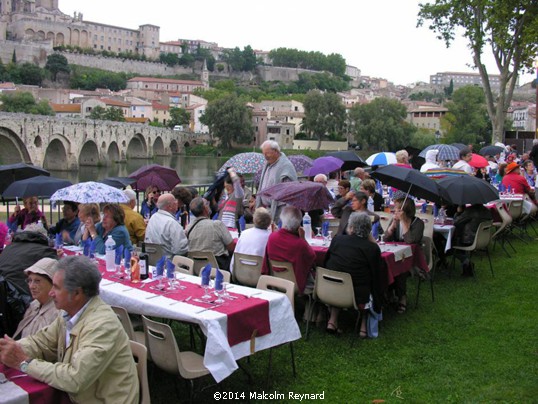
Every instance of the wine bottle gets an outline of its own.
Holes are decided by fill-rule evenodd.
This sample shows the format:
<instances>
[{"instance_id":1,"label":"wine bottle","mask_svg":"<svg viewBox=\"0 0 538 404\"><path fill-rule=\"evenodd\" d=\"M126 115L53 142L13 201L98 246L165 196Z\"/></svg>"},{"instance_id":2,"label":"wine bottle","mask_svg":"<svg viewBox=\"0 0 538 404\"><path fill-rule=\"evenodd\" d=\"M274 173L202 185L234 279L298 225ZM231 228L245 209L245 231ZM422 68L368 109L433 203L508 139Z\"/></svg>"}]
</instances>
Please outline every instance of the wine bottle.
<instances>
[{"instance_id":1,"label":"wine bottle","mask_svg":"<svg viewBox=\"0 0 538 404\"><path fill-rule=\"evenodd\" d=\"M149 255L146 253L145 244L146 243L142 243L142 251L139 255L140 277L141 281L142 280L148 279L149 275Z\"/></svg>"}]
</instances>

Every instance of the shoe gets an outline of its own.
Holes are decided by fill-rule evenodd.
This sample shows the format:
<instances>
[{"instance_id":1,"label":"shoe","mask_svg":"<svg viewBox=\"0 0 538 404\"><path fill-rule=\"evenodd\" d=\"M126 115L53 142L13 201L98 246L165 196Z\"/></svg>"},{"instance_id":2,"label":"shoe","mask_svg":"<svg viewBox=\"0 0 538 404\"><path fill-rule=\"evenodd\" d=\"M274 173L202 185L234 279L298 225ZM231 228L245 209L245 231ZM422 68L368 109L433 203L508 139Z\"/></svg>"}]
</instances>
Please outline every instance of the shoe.
<instances>
[{"instance_id":1,"label":"shoe","mask_svg":"<svg viewBox=\"0 0 538 404\"><path fill-rule=\"evenodd\" d=\"M470 264L464 264L463 267L463 271L461 275L463 277L473 277L474 275L474 264L472 263L468 263Z\"/></svg>"},{"instance_id":2,"label":"shoe","mask_svg":"<svg viewBox=\"0 0 538 404\"><path fill-rule=\"evenodd\" d=\"M342 332L342 330L336 327L334 323L330 322L329 322L327 326L326 331L327 333L335 335L343 333Z\"/></svg>"},{"instance_id":3,"label":"shoe","mask_svg":"<svg viewBox=\"0 0 538 404\"><path fill-rule=\"evenodd\" d=\"M368 338L368 334L366 330L360 330L359 334L359 338L362 339L366 339Z\"/></svg>"},{"instance_id":4,"label":"shoe","mask_svg":"<svg viewBox=\"0 0 538 404\"><path fill-rule=\"evenodd\" d=\"M400 314L404 314L406 311L406 304L402 303L399 303L397 309L397 313Z\"/></svg>"}]
</instances>

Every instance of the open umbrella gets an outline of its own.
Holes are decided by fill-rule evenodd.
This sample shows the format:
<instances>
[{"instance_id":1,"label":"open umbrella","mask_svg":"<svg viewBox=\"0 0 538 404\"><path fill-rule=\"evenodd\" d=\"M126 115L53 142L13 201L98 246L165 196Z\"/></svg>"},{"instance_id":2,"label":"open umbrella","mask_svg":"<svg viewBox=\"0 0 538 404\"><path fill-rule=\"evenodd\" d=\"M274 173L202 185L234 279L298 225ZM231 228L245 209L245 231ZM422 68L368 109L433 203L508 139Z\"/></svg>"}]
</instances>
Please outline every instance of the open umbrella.
<instances>
[{"instance_id":1,"label":"open umbrella","mask_svg":"<svg viewBox=\"0 0 538 404\"><path fill-rule=\"evenodd\" d=\"M156 164L151 164L142 167L130 174L128 177L137 180L132 184L132 188L138 190L144 190L150 186L156 186L161 190L168 191L172 190L181 181L175 169L174 169Z\"/></svg>"},{"instance_id":2,"label":"open umbrella","mask_svg":"<svg viewBox=\"0 0 538 404\"><path fill-rule=\"evenodd\" d=\"M416 170L404 167L393 165L388 165L378 168L375 172L371 173L371 177L380 181L385 184L406 192L411 195L421 198L436 202L440 200L439 188L437 183L424 174Z\"/></svg>"},{"instance_id":3,"label":"open umbrella","mask_svg":"<svg viewBox=\"0 0 538 404\"><path fill-rule=\"evenodd\" d=\"M125 188L130 185L137 181L135 179L127 177L108 177L97 182L99 182L119 189L124 188Z\"/></svg>"},{"instance_id":4,"label":"open umbrella","mask_svg":"<svg viewBox=\"0 0 538 404\"><path fill-rule=\"evenodd\" d=\"M12 182L33 177L40 175L45 176L50 176L50 173L46 170L42 168L28 164L24 163L15 163L17 164L3 165L0 166L0 192L3 192Z\"/></svg>"},{"instance_id":5,"label":"open umbrella","mask_svg":"<svg viewBox=\"0 0 538 404\"><path fill-rule=\"evenodd\" d=\"M484 204L499 198L498 190L486 181L469 175L459 175L461 176L456 176L444 178L438 181L441 195L443 199L456 205L475 204Z\"/></svg>"},{"instance_id":6,"label":"open umbrella","mask_svg":"<svg viewBox=\"0 0 538 404\"><path fill-rule=\"evenodd\" d=\"M58 190L72 185L70 181L53 177L40 175L11 183L2 194L3 197L8 198L12 198L16 197L23 198L32 196L43 197L49 197Z\"/></svg>"},{"instance_id":7,"label":"open umbrella","mask_svg":"<svg viewBox=\"0 0 538 404\"><path fill-rule=\"evenodd\" d=\"M502 147L493 145L489 145L480 149L479 154L483 156L488 156L486 155L492 156L496 156L494 155L499 154L505 151L506 150Z\"/></svg>"},{"instance_id":8,"label":"open umbrella","mask_svg":"<svg viewBox=\"0 0 538 404\"><path fill-rule=\"evenodd\" d=\"M469 147L464 144L460 143L452 143L451 145L457 148L459 149L457 150L461 150L466 147Z\"/></svg>"},{"instance_id":9,"label":"open umbrella","mask_svg":"<svg viewBox=\"0 0 538 404\"><path fill-rule=\"evenodd\" d=\"M439 152L437 156L437 160L443 161L448 160L459 160L459 154L460 150L458 148L451 145L441 144L434 144L436 145L431 145L427 147L420 152L419 156L424 157L426 156L426 152L430 150L438 150Z\"/></svg>"},{"instance_id":10,"label":"open umbrella","mask_svg":"<svg viewBox=\"0 0 538 404\"><path fill-rule=\"evenodd\" d=\"M474 153L472 153L472 157L470 161L469 160L469 165L470 165L475 168L481 168L488 167L489 165L488 161L482 156L478 154Z\"/></svg>"},{"instance_id":11,"label":"open umbrella","mask_svg":"<svg viewBox=\"0 0 538 404\"><path fill-rule=\"evenodd\" d=\"M395 153L389 152L379 152L381 153L376 153L370 156L366 159L366 163L371 166L382 165L394 164L397 163Z\"/></svg>"},{"instance_id":12,"label":"open umbrella","mask_svg":"<svg viewBox=\"0 0 538 404\"><path fill-rule=\"evenodd\" d=\"M259 194L273 200L286 203L296 207L304 211L309 211L319 209L327 209L329 205L333 203L334 200L327 188L323 184L309 181L293 181L276 184L260 192Z\"/></svg>"},{"instance_id":13,"label":"open umbrella","mask_svg":"<svg viewBox=\"0 0 538 404\"><path fill-rule=\"evenodd\" d=\"M304 171L304 174L308 176L314 176L318 174L324 174L328 175L331 172L335 171L340 170L344 163L341 159L331 156L323 156L325 157L320 157L314 160L311 168Z\"/></svg>"},{"instance_id":14,"label":"open umbrella","mask_svg":"<svg viewBox=\"0 0 538 404\"><path fill-rule=\"evenodd\" d=\"M433 169L427 170L427 171L423 173L430 178L435 180L439 180L446 177L450 177L464 175L468 175L465 171L456 169L448 168L440 168L438 169Z\"/></svg>"},{"instance_id":15,"label":"open umbrella","mask_svg":"<svg viewBox=\"0 0 538 404\"><path fill-rule=\"evenodd\" d=\"M81 203L126 203L130 200L122 191L108 185L102 183L89 181L90 182L83 182L60 189L53 194L50 198L51 201L71 201Z\"/></svg>"},{"instance_id":16,"label":"open umbrella","mask_svg":"<svg viewBox=\"0 0 538 404\"><path fill-rule=\"evenodd\" d=\"M307 170L312 167L313 161L310 157L303 155L289 155L288 158L294 167L298 175L303 174ZM259 184L263 168L261 168L255 175L253 180L254 184Z\"/></svg>"},{"instance_id":17,"label":"open umbrella","mask_svg":"<svg viewBox=\"0 0 538 404\"><path fill-rule=\"evenodd\" d=\"M225 162L217 172L224 172L227 168L232 167L239 173L244 174L254 174L261 169L262 169L266 161L262 153L252 152L248 152L235 155Z\"/></svg>"},{"instance_id":18,"label":"open umbrella","mask_svg":"<svg viewBox=\"0 0 538 404\"><path fill-rule=\"evenodd\" d=\"M368 164L360 157L354 152L350 150L345 151L339 151L326 153L326 156L330 156L338 158L344 162L344 163L340 169L345 171L353 169L359 167L366 167Z\"/></svg>"}]
</instances>

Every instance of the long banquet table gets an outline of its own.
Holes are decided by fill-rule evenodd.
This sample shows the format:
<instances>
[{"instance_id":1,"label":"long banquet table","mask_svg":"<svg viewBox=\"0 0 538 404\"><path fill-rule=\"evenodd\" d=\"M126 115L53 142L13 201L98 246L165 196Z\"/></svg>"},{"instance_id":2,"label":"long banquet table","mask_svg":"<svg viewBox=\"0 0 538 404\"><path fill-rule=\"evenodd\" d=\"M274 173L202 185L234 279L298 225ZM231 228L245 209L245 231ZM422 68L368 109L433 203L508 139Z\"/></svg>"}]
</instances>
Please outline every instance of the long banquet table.
<instances>
[{"instance_id":1,"label":"long banquet table","mask_svg":"<svg viewBox=\"0 0 538 404\"><path fill-rule=\"evenodd\" d=\"M234 298L220 306L214 303L206 303L198 302L204 292L200 285L200 277L181 274L179 281L186 289L172 292L156 290L157 281L150 279L146 282L134 283L121 281L113 278L105 270L103 260L98 260L103 277L100 287L100 295L104 301L111 305L124 307L129 313L160 317L198 324L207 338L203 364L208 368L215 380L219 382L238 369L237 360L253 353L299 339L301 334L288 298L282 293L260 290L233 284L227 287L229 292ZM245 330L249 333L245 339ZM267 321L263 322L264 315Z\"/></svg>"}]
</instances>

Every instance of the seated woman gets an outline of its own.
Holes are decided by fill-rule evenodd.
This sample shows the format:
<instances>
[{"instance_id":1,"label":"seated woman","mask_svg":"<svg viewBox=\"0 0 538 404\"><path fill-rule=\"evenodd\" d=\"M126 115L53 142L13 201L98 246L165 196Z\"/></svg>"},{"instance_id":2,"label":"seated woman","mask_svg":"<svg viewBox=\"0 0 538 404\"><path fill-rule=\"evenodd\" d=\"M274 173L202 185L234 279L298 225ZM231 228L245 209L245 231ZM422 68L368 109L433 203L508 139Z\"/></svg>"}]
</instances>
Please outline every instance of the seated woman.
<instances>
[{"instance_id":1,"label":"seated woman","mask_svg":"<svg viewBox=\"0 0 538 404\"><path fill-rule=\"evenodd\" d=\"M27 281L33 300L27 309L13 336L14 339L23 338L34 334L42 328L50 324L55 320L59 313L49 293L52 287L52 280L56 267L57 260L50 258L42 258L23 272L27 275Z\"/></svg>"},{"instance_id":2,"label":"seated woman","mask_svg":"<svg viewBox=\"0 0 538 404\"><path fill-rule=\"evenodd\" d=\"M371 219L374 223L378 223L380 219L379 215L373 212L368 211L367 207L368 197L364 192L359 191L354 194L351 199L351 205L343 206L338 229L337 234L345 234L348 224L348 219L352 212L363 212L367 214L372 217ZM381 235L383 231L380 225L378 228ZM339 201L337 201L336 206Z\"/></svg>"},{"instance_id":3,"label":"seated woman","mask_svg":"<svg viewBox=\"0 0 538 404\"><path fill-rule=\"evenodd\" d=\"M100 254L105 254L105 242L109 235L113 238L116 244L116 248L121 245L130 250L133 248L130 240L129 234L124 224L124 212L118 204L106 204L103 208L103 217L101 222L95 225L90 219L87 223L86 226L92 239L96 242L96 252Z\"/></svg>"},{"instance_id":4,"label":"seated woman","mask_svg":"<svg viewBox=\"0 0 538 404\"><path fill-rule=\"evenodd\" d=\"M17 204L13 213L8 219L8 226L14 233L19 227L22 231L28 224L36 223L40 220L45 228L47 229L47 224L45 215L39 210L38 198L34 196L23 199L24 208L22 210L18 204Z\"/></svg>"},{"instance_id":5,"label":"seated woman","mask_svg":"<svg viewBox=\"0 0 538 404\"><path fill-rule=\"evenodd\" d=\"M187 227L190 221L190 214L189 205L193 198L191 191L187 188L182 186L176 186L171 192L176 199L178 203L178 209L175 215L176 218L180 223L183 228Z\"/></svg>"},{"instance_id":6,"label":"seated woman","mask_svg":"<svg viewBox=\"0 0 538 404\"><path fill-rule=\"evenodd\" d=\"M64 238L64 242L70 244L75 245L79 245L89 237L90 237L89 231L86 225L90 222L95 225L101 221L99 205L94 203L87 204L79 204L78 209L78 213L79 225L73 237Z\"/></svg>"},{"instance_id":7,"label":"seated woman","mask_svg":"<svg viewBox=\"0 0 538 404\"><path fill-rule=\"evenodd\" d=\"M396 199L394 202L394 214L389 224L384 236L384 241L398 241L410 244L421 244L424 231L424 222L415 216L416 210L413 199L407 198L403 199ZM407 300L406 289L406 281L410 273L406 272L395 277L392 287L395 292L398 299L397 313L403 314L406 310Z\"/></svg>"},{"instance_id":8,"label":"seated woman","mask_svg":"<svg viewBox=\"0 0 538 404\"><path fill-rule=\"evenodd\" d=\"M161 193L157 186L148 186L145 192L145 200L141 203L140 213L144 219L148 220L158 209L156 203Z\"/></svg>"},{"instance_id":9,"label":"seated woman","mask_svg":"<svg viewBox=\"0 0 538 404\"><path fill-rule=\"evenodd\" d=\"M362 183L360 189L363 192L367 193L368 198L372 198L374 209L374 211L382 211L384 202L383 198L376 190L376 182L372 179L365 179Z\"/></svg>"},{"instance_id":10,"label":"seated woman","mask_svg":"<svg viewBox=\"0 0 538 404\"><path fill-rule=\"evenodd\" d=\"M227 228L236 228L236 222L243 213L243 203L244 191L241 185L240 178L233 168L227 168L228 176L226 176L224 183L224 191L218 203L218 219L222 221Z\"/></svg>"},{"instance_id":11,"label":"seated woman","mask_svg":"<svg viewBox=\"0 0 538 404\"><path fill-rule=\"evenodd\" d=\"M337 235L332 241L326 256L325 267L332 270L345 272L351 275L357 305L364 306L372 295L375 312L381 312L381 293L379 277L381 261L381 250L371 236L371 230L372 226L370 217L365 213L354 212L349 216L347 235ZM331 307L327 328L328 333L338 333L338 316L340 309ZM360 338L367 338L366 325L366 316L362 315Z\"/></svg>"}]
</instances>

